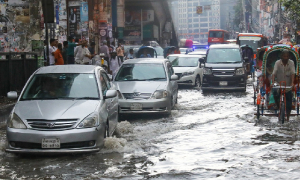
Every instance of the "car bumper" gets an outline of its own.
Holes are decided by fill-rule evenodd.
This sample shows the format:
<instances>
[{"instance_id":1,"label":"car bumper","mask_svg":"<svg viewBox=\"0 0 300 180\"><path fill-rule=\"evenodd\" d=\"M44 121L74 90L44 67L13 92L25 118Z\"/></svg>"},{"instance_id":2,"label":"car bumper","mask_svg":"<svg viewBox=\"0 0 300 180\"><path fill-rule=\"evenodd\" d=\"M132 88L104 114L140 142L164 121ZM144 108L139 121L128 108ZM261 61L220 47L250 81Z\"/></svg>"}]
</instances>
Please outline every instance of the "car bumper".
<instances>
[{"instance_id":1,"label":"car bumper","mask_svg":"<svg viewBox=\"0 0 300 180\"><path fill-rule=\"evenodd\" d=\"M161 99L154 99L142 100L124 99L119 99L119 104L120 110L119 108L119 113L125 114L140 113L168 113L170 108L171 108L171 103L170 105L171 100L168 98L165 98ZM137 103L142 105L142 109L140 110L133 110L131 109L131 105L135 103Z\"/></svg>"},{"instance_id":2,"label":"car bumper","mask_svg":"<svg viewBox=\"0 0 300 180\"><path fill-rule=\"evenodd\" d=\"M222 77L218 76L219 77L213 76L205 76L203 77L202 90L209 90L213 89L218 90L244 90L246 86L247 80L247 76L243 75L239 76L226 76ZM224 86L220 85L220 82L224 81L228 84Z\"/></svg>"},{"instance_id":3,"label":"car bumper","mask_svg":"<svg viewBox=\"0 0 300 180\"><path fill-rule=\"evenodd\" d=\"M5 151L15 153L51 153L49 154L56 153L81 153L96 152L100 150L104 143L104 126L101 130L100 125L97 131L97 128L75 129L56 131L45 131L29 129L19 129L7 128L7 147ZM42 149L42 138L60 138L60 148L54 149Z\"/></svg>"},{"instance_id":4,"label":"car bumper","mask_svg":"<svg viewBox=\"0 0 300 180\"><path fill-rule=\"evenodd\" d=\"M177 81L178 84L181 85L195 85L195 81L196 77L192 76L186 76L182 77L178 80Z\"/></svg>"}]
</instances>

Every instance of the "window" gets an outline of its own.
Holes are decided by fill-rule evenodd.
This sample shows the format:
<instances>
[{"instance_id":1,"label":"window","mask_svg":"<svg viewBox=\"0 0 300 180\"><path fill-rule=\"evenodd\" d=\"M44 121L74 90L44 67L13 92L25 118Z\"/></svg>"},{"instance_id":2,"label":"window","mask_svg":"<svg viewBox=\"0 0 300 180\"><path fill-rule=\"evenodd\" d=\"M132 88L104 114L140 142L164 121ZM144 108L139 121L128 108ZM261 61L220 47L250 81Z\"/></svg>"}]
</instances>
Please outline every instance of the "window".
<instances>
[{"instance_id":1,"label":"window","mask_svg":"<svg viewBox=\"0 0 300 180\"><path fill-rule=\"evenodd\" d=\"M200 22L207 22L208 20L208 18L200 18Z\"/></svg>"},{"instance_id":2,"label":"window","mask_svg":"<svg viewBox=\"0 0 300 180\"><path fill-rule=\"evenodd\" d=\"M194 29L195 28L199 27L199 25L200 24L196 23L194 24L193 25Z\"/></svg>"},{"instance_id":3,"label":"window","mask_svg":"<svg viewBox=\"0 0 300 180\"><path fill-rule=\"evenodd\" d=\"M200 26L203 27L208 27L208 23L201 23Z\"/></svg>"},{"instance_id":4,"label":"window","mask_svg":"<svg viewBox=\"0 0 300 180\"><path fill-rule=\"evenodd\" d=\"M194 17L193 22L199 22L199 18L195 18Z\"/></svg>"}]
</instances>

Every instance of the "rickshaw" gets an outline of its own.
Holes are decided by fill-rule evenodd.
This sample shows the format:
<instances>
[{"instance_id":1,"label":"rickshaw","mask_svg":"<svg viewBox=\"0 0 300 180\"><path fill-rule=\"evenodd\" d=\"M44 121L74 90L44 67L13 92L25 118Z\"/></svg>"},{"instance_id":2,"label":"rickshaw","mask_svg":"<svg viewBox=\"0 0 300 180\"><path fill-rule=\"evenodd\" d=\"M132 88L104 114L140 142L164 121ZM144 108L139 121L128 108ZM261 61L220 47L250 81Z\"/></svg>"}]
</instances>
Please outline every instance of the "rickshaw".
<instances>
[{"instance_id":1,"label":"rickshaw","mask_svg":"<svg viewBox=\"0 0 300 180\"><path fill-rule=\"evenodd\" d=\"M169 51L174 52L176 48L175 46L166 46L168 47L164 48L164 58L165 58L169 55L167 54L172 54L170 53L169 52Z\"/></svg>"},{"instance_id":2,"label":"rickshaw","mask_svg":"<svg viewBox=\"0 0 300 180\"><path fill-rule=\"evenodd\" d=\"M266 51L270 46L268 45L269 46L264 46L260 48L257 48L255 67L256 68L254 68L256 72L256 76L257 77L253 76L253 79L255 79L253 83L254 95L253 100L254 98L254 105L256 105L256 98L259 91L258 84L259 79L262 74L261 70L263 61L264 54Z\"/></svg>"},{"instance_id":3,"label":"rickshaw","mask_svg":"<svg viewBox=\"0 0 300 180\"><path fill-rule=\"evenodd\" d=\"M137 52L136 57L137 58L148 58L146 57L150 58L157 58L157 53L155 49L153 47L149 46L142 46L142 48L141 46ZM145 50L147 52L147 56L145 57L142 57L142 56L144 53Z\"/></svg>"},{"instance_id":4,"label":"rickshaw","mask_svg":"<svg viewBox=\"0 0 300 180\"><path fill-rule=\"evenodd\" d=\"M242 56L246 63L247 70L247 74L252 76L253 78L254 76L254 70L253 66L254 64L254 60L253 58L254 52L252 47L248 45L241 45L240 47L242 50ZM251 57L248 57L249 56Z\"/></svg>"},{"instance_id":5,"label":"rickshaw","mask_svg":"<svg viewBox=\"0 0 300 180\"><path fill-rule=\"evenodd\" d=\"M270 86L271 81L271 77L275 63L277 60L281 59L281 52L284 50L288 50L290 53L290 59L294 61L295 67L295 79L294 83L296 88L291 90L293 94L292 103L292 110L297 110L296 114L291 113L290 116L299 116L299 102L300 98L299 79L299 56L293 47L287 45L279 44L281 45L276 45L268 47L263 56L263 61L261 70L261 74L258 75L257 86L258 92L256 102L257 110L256 115L258 120L260 116L277 116L279 121L283 123L286 116L286 112L285 91L286 89L291 88L291 86L287 86L285 82L277 82L280 84L274 86L273 89L279 89L280 99L279 107L276 107L274 100L273 94L272 90Z\"/></svg>"}]
</instances>

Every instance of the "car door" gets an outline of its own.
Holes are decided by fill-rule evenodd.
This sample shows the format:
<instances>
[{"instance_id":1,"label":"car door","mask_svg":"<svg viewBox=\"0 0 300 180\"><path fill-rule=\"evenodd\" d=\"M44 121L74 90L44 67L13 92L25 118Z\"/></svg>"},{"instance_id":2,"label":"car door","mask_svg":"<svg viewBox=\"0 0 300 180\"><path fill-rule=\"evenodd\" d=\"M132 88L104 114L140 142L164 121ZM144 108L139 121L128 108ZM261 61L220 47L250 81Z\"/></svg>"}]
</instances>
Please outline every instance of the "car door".
<instances>
[{"instance_id":1,"label":"car door","mask_svg":"<svg viewBox=\"0 0 300 180\"><path fill-rule=\"evenodd\" d=\"M108 106L108 118L110 122L109 121L110 125L109 129L113 131L116 126L118 122L118 98L116 97L108 99L105 100ZM101 78L102 76L106 85L107 90L115 90L115 86L112 86L112 83L111 83L109 78L106 72L105 71L101 71Z\"/></svg>"},{"instance_id":2,"label":"car door","mask_svg":"<svg viewBox=\"0 0 300 180\"><path fill-rule=\"evenodd\" d=\"M172 93L173 99L173 105L174 105L177 98L178 88L178 86L177 81L173 80L171 80L171 76L174 75L174 71L172 66L170 62L167 62L166 64L167 70L169 81L168 85L171 93Z\"/></svg>"}]
</instances>

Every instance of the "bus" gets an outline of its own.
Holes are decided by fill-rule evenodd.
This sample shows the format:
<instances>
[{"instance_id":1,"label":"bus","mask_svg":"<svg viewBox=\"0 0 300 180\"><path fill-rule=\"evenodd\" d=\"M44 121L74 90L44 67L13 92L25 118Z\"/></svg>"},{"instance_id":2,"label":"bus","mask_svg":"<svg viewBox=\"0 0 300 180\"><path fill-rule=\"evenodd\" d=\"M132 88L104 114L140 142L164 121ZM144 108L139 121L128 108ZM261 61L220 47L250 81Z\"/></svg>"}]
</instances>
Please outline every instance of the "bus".
<instances>
[{"instance_id":1,"label":"bus","mask_svg":"<svg viewBox=\"0 0 300 180\"><path fill-rule=\"evenodd\" d=\"M229 43L226 41L230 39L230 33L228 31L220 29L211 29L213 30L209 30L208 35L208 46L210 46L212 44L224 44Z\"/></svg>"},{"instance_id":2,"label":"bus","mask_svg":"<svg viewBox=\"0 0 300 180\"><path fill-rule=\"evenodd\" d=\"M247 45L251 47L253 49L254 53L255 55L257 51L257 48L262 47L268 44L268 41L266 37L261 34L257 33L239 33L237 39L237 44L241 46L243 45Z\"/></svg>"}]
</instances>

